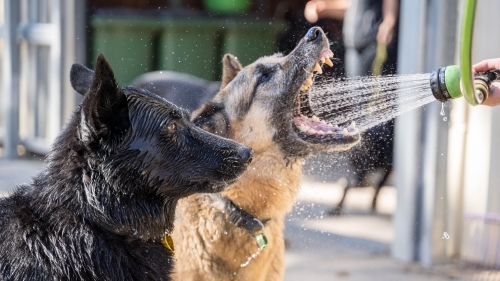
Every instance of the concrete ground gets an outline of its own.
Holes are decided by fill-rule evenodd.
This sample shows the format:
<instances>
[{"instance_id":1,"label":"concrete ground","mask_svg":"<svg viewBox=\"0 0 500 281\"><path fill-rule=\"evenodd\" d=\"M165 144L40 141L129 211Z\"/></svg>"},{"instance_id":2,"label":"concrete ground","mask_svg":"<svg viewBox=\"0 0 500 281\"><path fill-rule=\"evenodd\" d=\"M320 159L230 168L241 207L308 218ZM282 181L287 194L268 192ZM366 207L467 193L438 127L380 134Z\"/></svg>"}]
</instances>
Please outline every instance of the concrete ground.
<instances>
[{"instance_id":1,"label":"concrete ground","mask_svg":"<svg viewBox=\"0 0 500 281\"><path fill-rule=\"evenodd\" d=\"M39 171L41 171L43 164L41 158L32 157L28 158L21 158L14 161L10 161L0 157L0 196L7 196L9 192L17 185L30 181L33 176L37 175Z\"/></svg>"},{"instance_id":2,"label":"concrete ground","mask_svg":"<svg viewBox=\"0 0 500 281\"><path fill-rule=\"evenodd\" d=\"M285 236L289 245L286 252L286 281L361 280L407 281L420 280L433 281L456 280L500 280L499 272L475 271L462 269L455 265L430 269L426 269L417 265L398 262L390 257L390 246L394 233L390 217L396 208L396 190L392 187L385 187L380 191L378 214L371 214L369 208L373 192L372 188L352 189L346 199L347 216L329 217L325 215L326 211L340 199L342 192L341 186L330 183L321 183L305 178L301 192L293 211L287 218ZM11 162L0 158L0 196L7 196L14 186L28 181L42 169L42 163L39 158L22 158Z\"/></svg>"},{"instance_id":3,"label":"concrete ground","mask_svg":"<svg viewBox=\"0 0 500 281\"><path fill-rule=\"evenodd\" d=\"M445 274L421 269L417 267L396 261L390 257L390 246L394 233L391 220L391 214L395 211L396 193L394 187L385 187L380 191L377 214L372 214L369 208L374 190L370 188L353 189L349 191L345 203L347 214L339 217L326 216L325 213L340 200L343 191L339 185L314 182L305 178L299 199L293 211L288 218L285 236L291 243L286 253L286 260L287 266L285 280L289 281L308 280L401 280L433 280L438 281L451 279Z\"/></svg>"}]
</instances>

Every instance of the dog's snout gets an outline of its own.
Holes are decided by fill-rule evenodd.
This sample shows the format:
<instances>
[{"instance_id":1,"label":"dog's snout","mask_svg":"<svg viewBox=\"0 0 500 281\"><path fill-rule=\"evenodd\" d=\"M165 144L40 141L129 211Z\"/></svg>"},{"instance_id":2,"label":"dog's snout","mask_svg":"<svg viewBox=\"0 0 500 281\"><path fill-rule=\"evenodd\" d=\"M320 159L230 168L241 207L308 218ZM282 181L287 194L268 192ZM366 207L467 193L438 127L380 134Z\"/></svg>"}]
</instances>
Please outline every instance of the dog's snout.
<instances>
[{"instance_id":1,"label":"dog's snout","mask_svg":"<svg viewBox=\"0 0 500 281\"><path fill-rule=\"evenodd\" d=\"M322 33L320 28L318 27L313 27L309 29L305 36L305 40L306 38L307 42L311 42L317 40L321 40L322 38Z\"/></svg>"},{"instance_id":2,"label":"dog's snout","mask_svg":"<svg viewBox=\"0 0 500 281\"><path fill-rule=\"evenodd\" d=\"M241 149L240 149L237 154L238 159L240 160L242 164L249 164L252 160L254 153L253 149L251 148L246 147Z\"/></svg>"}]
</instances>

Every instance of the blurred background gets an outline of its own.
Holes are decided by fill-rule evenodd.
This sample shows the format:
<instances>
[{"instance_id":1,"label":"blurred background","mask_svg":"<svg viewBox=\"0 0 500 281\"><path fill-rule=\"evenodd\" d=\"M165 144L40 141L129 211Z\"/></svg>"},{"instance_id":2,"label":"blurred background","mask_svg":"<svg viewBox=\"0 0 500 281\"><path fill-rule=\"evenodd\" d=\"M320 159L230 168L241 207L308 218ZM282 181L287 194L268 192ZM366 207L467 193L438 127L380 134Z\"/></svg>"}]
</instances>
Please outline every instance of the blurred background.
<instances>
[{"instance_id":1,"label":"blurred background","mask_svg":"<svg viewBox=\"0 0 500 281\"><path fill-rule=\"evenodd\" d=\"M222 54L232 53L245 65L264 55L290 52L311 26L321 26L327 33L337 61L323 76L340 78L360 75L428 73L436 68L459 63L458 56L464 0L454 0L142 0L0 0L0 196L4 196L18 184L27 181L42 168L43 157L81 99L69 85L69 68L76 62L92 67L98 54L103 53L112 66L121 85L146 83L143 74L155 71L174 75L180 73L207 85L220 80ZM420 109L406 113L366 134L364 142L356 149L347 153L314 154L306 163L304 182L300 197L287 222L287 280L439 280L500 280L500 145L500 108L472 107L461 98L444 104L445 116L439 115L443 105L436 101ZM474 29L472 61L500 57L500 0L478 0ZM381 73L374 73L377 47L382 43L387 47L387 59L379 62Z\"/></svg>"}]
</instances>

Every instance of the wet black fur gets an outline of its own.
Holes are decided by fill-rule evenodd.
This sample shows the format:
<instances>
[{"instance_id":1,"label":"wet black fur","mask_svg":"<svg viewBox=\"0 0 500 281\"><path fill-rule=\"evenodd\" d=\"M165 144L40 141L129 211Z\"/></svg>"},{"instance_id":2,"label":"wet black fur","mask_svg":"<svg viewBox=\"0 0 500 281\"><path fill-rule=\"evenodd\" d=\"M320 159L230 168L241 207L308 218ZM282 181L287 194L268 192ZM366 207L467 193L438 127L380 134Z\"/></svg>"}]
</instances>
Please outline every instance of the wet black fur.
<instances>
[{"instance_id":1,"label":"wet black fur","mask_svg":"<svg viewBox=\"0 0 500 281\"><path fill-rule=\"evenodd\" d=\"M111 68L101 55L98 59L94 78L80 77L79 90L88 89L81 104L64 130L54 143L51 153L47 156L45 169L28 184L17 187L9 197L0 199L0 280L167 280L172 266L172 255L159 243L164 234L172 230L176 203L179 198L198 192L219 192L244 171L251 157L251 150L235 142L206 133L192 124L187 113L153 94L131 88L122 89L117 86ZM85 81L91 81L92 85L85 85Z\"/></svg>"}]
</instances>

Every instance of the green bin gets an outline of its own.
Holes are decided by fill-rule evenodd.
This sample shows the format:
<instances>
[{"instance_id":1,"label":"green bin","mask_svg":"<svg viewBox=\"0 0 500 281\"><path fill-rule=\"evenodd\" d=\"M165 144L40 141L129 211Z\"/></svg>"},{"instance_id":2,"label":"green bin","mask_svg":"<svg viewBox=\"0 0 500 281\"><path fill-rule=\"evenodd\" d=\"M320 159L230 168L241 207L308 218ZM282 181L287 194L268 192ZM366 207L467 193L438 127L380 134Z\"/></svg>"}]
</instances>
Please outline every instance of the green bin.
<instances>
[{"instance_id":1,"label":"green bin","mask_svg":"<svg viewBox=\"0 0 500 281\"><path fill-rule=\"evenodd\" d=\"M225 31L223 46L223 52L234 54L244 66L251 63L260 57L264 56L271 55L277 51L277 45L278 35L285 31L287 25L283 21L259 20L228 20L223 23Z\"/></svg>"},{"instance_id":2,"label":"green bin","mask_svg":"<svg viewBox=\"0 0 500 281\"><path fill-rule=\"evenodd\" d=\"M286 24L282 21L270 20L211 18L201 16L197 17L157 17L151 16L139 18L135 16L96 16L91 20L92 30L92 56L90 60L92 66L99 53L103 53L112 66L118 81L123 85L128 84L141 74L155 70L164 70L182 72L197 76L209 80L219 80L221 72L221 60L224 53L233 53L245 66L261 56L273 54L276 50L277 35L286 29Z\"/></svg>"},{"instance_id":3,"label":"green bin","mask_svg":"<svg viewBox=\"0 0 500 281\"><path fill-rule=\"evenodd\" d=\"M167 19L162 21L158 50L158 65L159 69L188 73L208 80L216 80L220 71L217 67L221 57L219 48L220 36L220 26L219 22L209 19Z\"/></svg>"},{"instance_id":4,"label":"green bin","mask_svg":"<svg viewBox=\"0 0 500 281\"><path fill-rule=\"evenodd\" d=\"M154 70L154 40L155 32L158 32L158 21L150 19L116 18L96 17L92 19L93 43L91 63L94 64L98 54L102 53L112 66L115 76L120 84L125 85L129 84L136 77L146 72Z\"/></svg>"}]
</instances>

